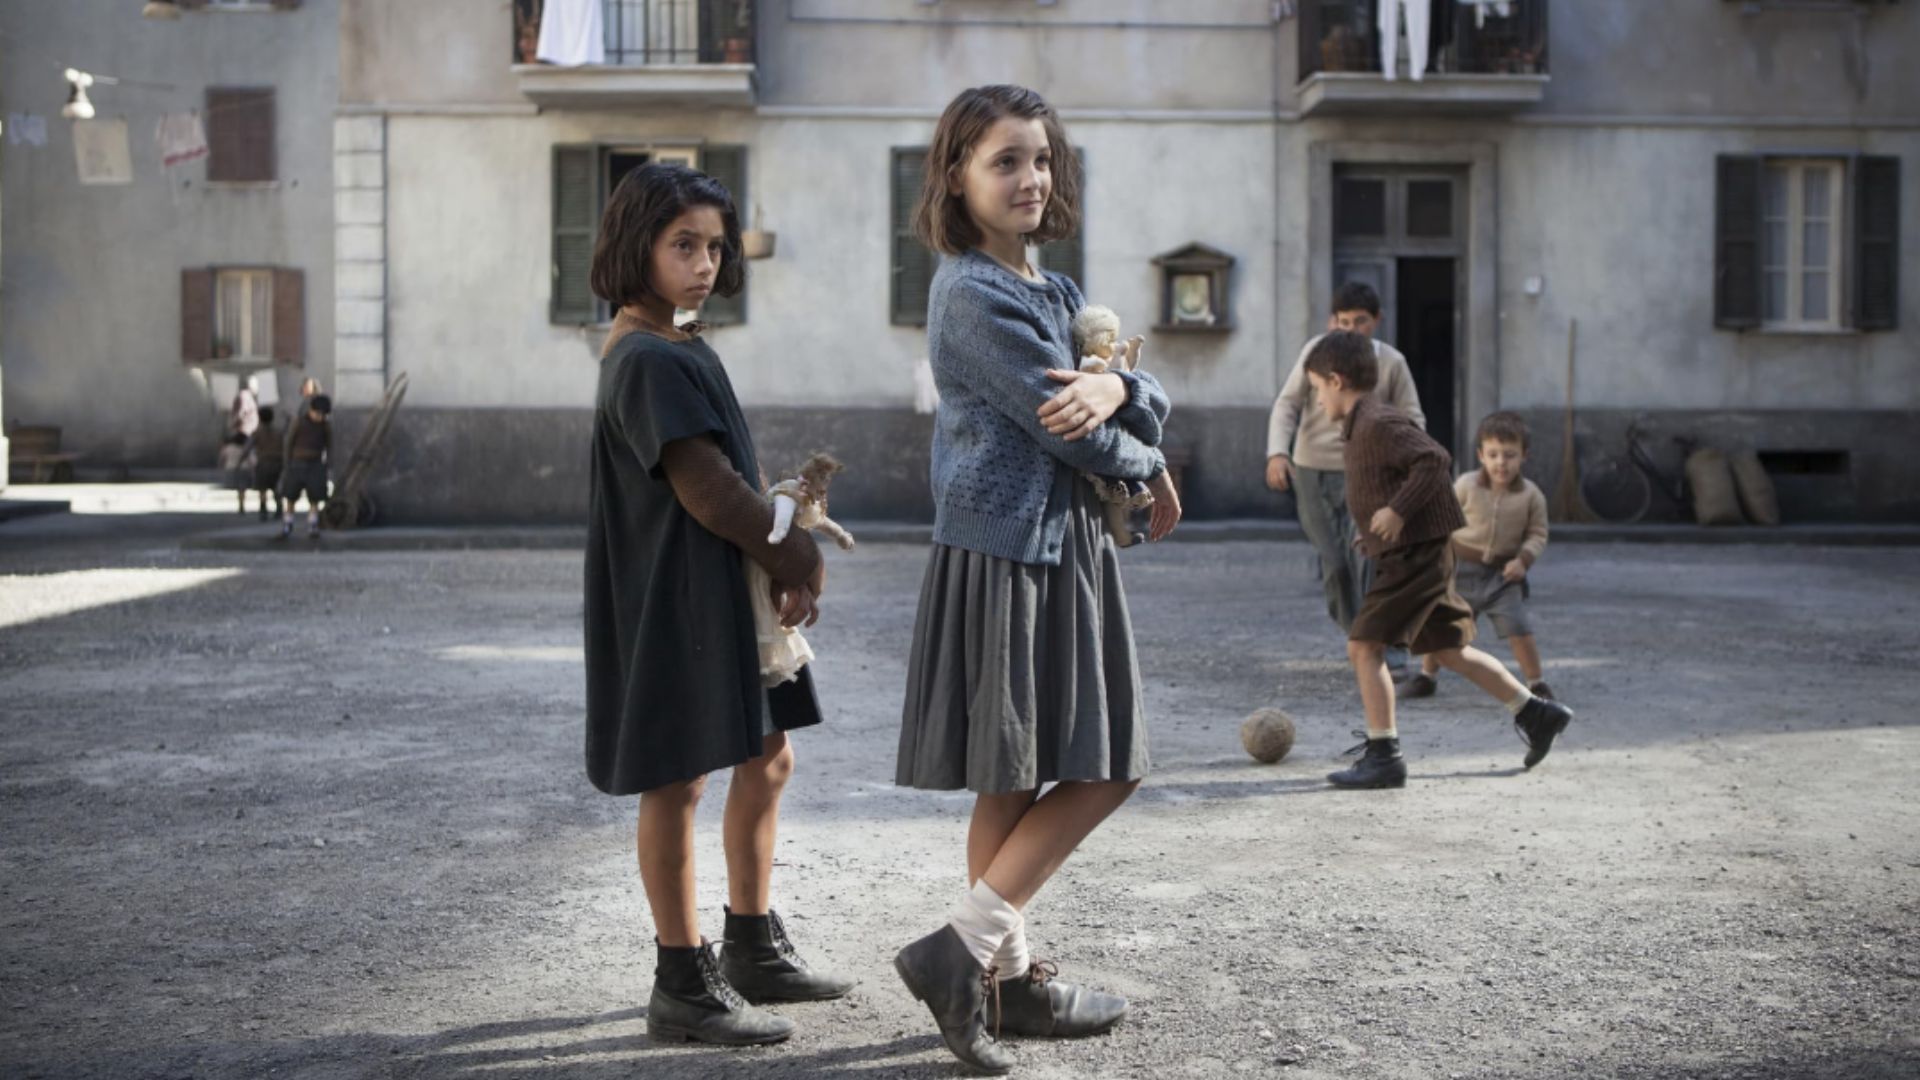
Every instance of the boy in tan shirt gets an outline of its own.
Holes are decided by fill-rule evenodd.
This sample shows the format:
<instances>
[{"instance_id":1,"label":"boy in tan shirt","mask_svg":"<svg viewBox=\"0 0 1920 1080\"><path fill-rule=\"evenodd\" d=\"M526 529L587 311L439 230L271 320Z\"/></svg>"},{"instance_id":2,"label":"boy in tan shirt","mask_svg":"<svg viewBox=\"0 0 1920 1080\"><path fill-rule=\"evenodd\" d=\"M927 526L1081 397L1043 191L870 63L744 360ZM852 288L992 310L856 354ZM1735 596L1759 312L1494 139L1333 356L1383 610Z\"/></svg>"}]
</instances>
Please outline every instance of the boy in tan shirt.
<instances>
[{"instance_id":1,"label":"boy in tan shirt","mask_svg":"<svg viewBox=\"0 0 1920 1080\"><path fill-rule=\"evenodd\" d=\"M1266 483L1273 491L1294 493L1301 528L1318 555L1328 613L1344 632L1348 631L1370 579L1371 565L1355 544L1354 524L1347 514L1343 453L1345 440L1339 424L1329 420L1315 404L1313 388L1306 375L1306 360L1322 337L1316 337L1305 344L1270 413ZM1378 293L1365 283L1348 282L1336 290L1328 330L1352 331L1369 339L1378 362L1379 380L1374 394L1405 413L1421 428L1426 424L1406 358L1392 346L1372 338L1381 313ZM1407 664L1406 654L1390 649L1387 663L1397 672Z\"/></svg>"},{"instance_id":2,"label":"boy in tan shirt","mask_svg":"<svg viewBox=\"0 0 1920 1080\"><path fill-rule=\"evenodd\" d=\"M1379 365L1366 338L1338 331L1325 336L1308 357L1307 372L1325 416L1344 425L1349 513L1361 532L1357 539L1378 566L1350 630L1348 650L1366 713L1367 735L1363 756L1355 765L1327 777L1335 786L1353 788L1404 787L1407 772L1398 741L1393 687L1385 660L1386 648L1395 644L1434 658L1506 705L1528 750L1523 762L1529 769L1544 758L1573 715L1563 704L1535 696L1492 657L1470 646L1475 632L1472 612L1453 588L1453 534L1467 522L1449 486L1451 456L1404 414L1374 397Z\"/></svg>"},{"instance_id":3,"label":"boy in tan shirt","mask_svg":"<svg viewBox=\"0 0 1920 1080\"><path fill-rule=\"evenodd\" d=\"M1531 592L1526 577L1548 542L1547 500L1539 488L1520 474L1530 440L1524 420L1513 412L1497 412L1484 419L1476 432L1476 452L1482 468L1460 476L1453 487L1468 523L1451 536L1456 563L1455 588L1476 616L1486 616L1500 636L1507 640L1534 696L1552 698L1551 688L1542 680L1541 662L1526 604ZM1421 672L1400 683L1395 690L1401 699L1431 696L1437 688L1438 659L1424 656Z\"/></svg>"}]
</instances>

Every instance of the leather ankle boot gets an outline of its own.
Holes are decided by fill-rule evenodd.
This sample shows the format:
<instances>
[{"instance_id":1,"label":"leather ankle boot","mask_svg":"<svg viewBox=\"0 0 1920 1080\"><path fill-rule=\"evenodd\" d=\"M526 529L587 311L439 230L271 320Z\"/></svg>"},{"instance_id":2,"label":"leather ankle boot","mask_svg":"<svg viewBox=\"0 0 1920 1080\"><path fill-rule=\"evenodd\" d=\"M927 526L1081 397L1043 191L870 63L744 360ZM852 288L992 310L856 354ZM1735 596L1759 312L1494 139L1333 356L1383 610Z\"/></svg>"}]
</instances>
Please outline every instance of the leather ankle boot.
<instances>
[{"instance_id":1,"label":"leather ankle boot","mask_svg":"<svg viewBox=\"0 0 1920 1080\"><path fill-rule=\"evenodd\" d=\"M1362 757L1351 767L1328 775L1329 782L1338 787L1359 789L1396 788L1405 786L1407 771L1397 738L1367 739Z\"/></svg>"},{"instance_id":2,"label":"leather ankle boot","mask_svg":"<svg viewBox=\"0 0 1920 1080\"><path fill-rule=\"evenodd\" d=\"M1555 738L1565 730L1573 716L1572 709L1548 697L1535 696L1521 710L1514 720L1516 730L1529 749L1522 763L1530 769L1548 756Z\"/></svg>"},{"instance_id":3,"label":"leather ankle boot","mask_svg":"<svg viewBox=\"0 0 1920 1080\"><path fill-rule=\"evenodd\" d=\"M779 1042L791 1036L795 1028L794 1022L748 1005L723 977L711 942L692 947L657 946L658 957L654 983L647 1010L648 1034L659 1040L694 1041L726 1045L752 1045Z\"/></svg>"},{"instance_id":4,"label":"leather ankle boot","mask_svg":"<svg viewBox=\"0 0 1920 1080\"><path fill-rule=\"evenodd\" d=\"M1123 1018L1130 1004L1124 997L1100 992L1058 980L1058 968L1052 962L1036 960L1031 963L1027 971L1000 981L996 1024L1003 1032L1032 1037L1071 1038L1098 1034L1109 1030Z\"/></svg>"},{"instance_id":5,"label":"leather ankle boot","mask_svg":"<svg viewBox=\"0 0 1920 1080\"><path fill-rule=\"evenodd\" d=\"M907 946L895 958L896 971L915 998L925 1003L932 1013L946 1046L957 1059L977 1072L997 1075L1011 1071L1016 1060L985 1028L989 993L998 986L995 969L983 969L950 925Z\"/></svg>"},{"instance_id":6,"label":"leather ankle boot","mask_svg":"<svg viewBox=\"0 0 1920 1080\"><path fill-rule=\"evenodd\" d=\"M727 982L750 1003L827 1000L842 997L854 987L854 980L812 969L797 954L776 912L756 916L736 914L728 907L726 911L721 970Z\"/></svg>"}]
</instances>

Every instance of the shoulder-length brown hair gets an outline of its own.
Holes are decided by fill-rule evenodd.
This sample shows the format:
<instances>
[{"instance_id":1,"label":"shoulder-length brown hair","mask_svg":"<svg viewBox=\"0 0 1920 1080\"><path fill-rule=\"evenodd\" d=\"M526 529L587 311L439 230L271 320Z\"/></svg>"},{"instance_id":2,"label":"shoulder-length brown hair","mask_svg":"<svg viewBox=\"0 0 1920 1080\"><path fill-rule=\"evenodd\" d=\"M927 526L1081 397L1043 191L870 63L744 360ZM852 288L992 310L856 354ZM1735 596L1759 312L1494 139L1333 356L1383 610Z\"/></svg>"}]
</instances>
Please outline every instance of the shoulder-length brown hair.
<instances>
[{"instance_id":1,"label":"shoulder-length brown hair","mask_svg":"<svg viewBox=\"0 0 1920 1080\"><path fill-rule=\"evenodd\" d=\"M618 184L603 213L591 262L590 287L596 295L618 308L654 295L650 271L653 247L664 230L681 215L696 206L713 206L720 211L724 233L721 262L713 283L713 293L723 297L736 296L744 286L746 277L738 213L730 193L720 182L697 170L676 163L652 163L629 172Z\"/></svg>"},{"instance_id":2,"label":"shoulder-length brown hair","mask_svg":"<svg viewBox=\"0 0 1920 1080\"><path fill-rule=\"evenodd\" d=\"M1047 135L1052 163L1053 186L1039 225L1027 238L1036 244L1072 237L1080 225L1081 171L1079 159L1055 111L1040 95L1028 89L1010 84L965 89L947 106L938 123L926 158L924 182L913 218L914 231L923 244L946 255L957 255L977 245L983 236L967 212L956 182L977 142L1001 118L1040 119Z\"/></svg>"}]
</instances>

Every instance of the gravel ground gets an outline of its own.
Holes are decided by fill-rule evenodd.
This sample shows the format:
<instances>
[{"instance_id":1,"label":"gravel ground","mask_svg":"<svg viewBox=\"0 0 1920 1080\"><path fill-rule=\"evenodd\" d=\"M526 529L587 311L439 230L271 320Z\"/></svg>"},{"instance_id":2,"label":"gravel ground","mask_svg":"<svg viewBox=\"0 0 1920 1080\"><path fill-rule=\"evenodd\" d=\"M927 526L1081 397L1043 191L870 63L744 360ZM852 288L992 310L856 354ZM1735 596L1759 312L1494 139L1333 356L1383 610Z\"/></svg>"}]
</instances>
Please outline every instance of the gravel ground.
<instances>
[{"instance_id":1,"label":"gravel ground","mask_svg":"<svg viewBox=\"0 0 1920 1080\"><path fill-rule=\"evenodd\" d=\"M967 795L900 791L890 784L904 661L924 548L874 545L834 558L826 621L811 634L830 723L796 738L801 770L786 802L775 899L807 955L862 978L851 999L788 1008L801 1033L784 1046L744 1051L652 1046L643 1034L652 938L631 856L633 800L598 796L581 773L580 557L568 552L181 553L177 541L207 517L35 518L0 526L0 1071L6 1077L948 1077L958 1071L887 963L894 949L937 924L960 891ZM1129 994L1135 1012L1109 1037L1017 1046L1025 1077L1911 1077L1920 1072L1920 816L1911 795L1920 746L1912 720L1920 567L1909 550L1558 545L1536 571L1535 597L1549 679L1580 716L1546 765L1526 774L1506 715L1457 678L1401 714L1414 780L1403 792L1333 793L1321 782L1359 722L1357 698L1301 544L1181 544L1125 554L1153 724L1156 772L1129 806L1086 845L1028 912L1034 945L1073 978ZM1278 766L1253 765L1237 747L1239 717L1273 703L1299 719L1299 746ZM718 782L703 808L700 893L719 932Z\"/></svg>"}]
</instances>

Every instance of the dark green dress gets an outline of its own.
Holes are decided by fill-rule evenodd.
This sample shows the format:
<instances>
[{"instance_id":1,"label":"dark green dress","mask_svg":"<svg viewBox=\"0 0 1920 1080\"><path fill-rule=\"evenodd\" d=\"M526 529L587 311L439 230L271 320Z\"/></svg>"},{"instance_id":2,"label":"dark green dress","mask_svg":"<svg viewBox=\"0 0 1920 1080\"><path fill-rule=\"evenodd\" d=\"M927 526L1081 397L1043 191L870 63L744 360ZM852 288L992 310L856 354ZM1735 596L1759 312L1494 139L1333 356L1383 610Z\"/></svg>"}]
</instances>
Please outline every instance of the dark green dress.
<instances>
[{"instance_id":1,"label":"dark green dress","mask_svg":"<svg viewBox=\"0 0 1920 1080\"><path fill-rule=\"evenodd\" d=\"M809 668L794 681L762 692L757 645L741 550L700 525L678 502L660 466L661 449L673 440L711 434L743 478L757 489L759 471L751 436L729 379L717 356L702 339L676 342L637 331L620 340L602 361L596 403L585 580L586 766L594 786L611 795L634 794L743 763L762 754L763 731L800 729L822 719Z\"/></svg>"}]
</instances>

